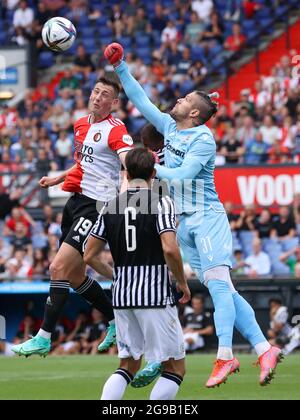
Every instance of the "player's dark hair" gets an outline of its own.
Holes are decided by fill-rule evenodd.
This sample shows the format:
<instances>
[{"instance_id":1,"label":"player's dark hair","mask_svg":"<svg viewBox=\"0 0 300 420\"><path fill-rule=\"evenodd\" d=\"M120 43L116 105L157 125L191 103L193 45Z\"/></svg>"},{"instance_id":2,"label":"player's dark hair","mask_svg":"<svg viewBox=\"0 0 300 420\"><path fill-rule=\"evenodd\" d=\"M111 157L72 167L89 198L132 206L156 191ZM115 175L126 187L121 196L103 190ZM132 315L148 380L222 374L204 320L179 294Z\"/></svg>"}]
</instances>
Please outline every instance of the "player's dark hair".
<instances>
[{"instance_id":1,"label":"player's dark hair","mask_svg":"<svg viewBox=\"0 0 300 420\"><path fill-rule=\"evenodd\" d=\"M282 305L282 301L278 298L273 298L269 299L269 306L273 303L280 305Z\"/></svg>"},{"instance_id":2,"label":"player's dark hair","mask_svg":"<svg viewBox=\"0 0 300 420\"><path fill-rule=\"evenodd\" d=\"M199 117L199 125L205 124L209 119L217 113L218 107L218 106L217 102L213 101L209 95L203 91L195 91L195 92L201 99L199 107L200 114Z\"/></svg>"},{"instance_id":3,"label":"player's dark hair","mask_svg":"<svg viewBox=\"0 0 300 420\"><path fill-rule=\"evenodd\" d=\"M99 83L103 83L101 84L107 85L112 87L115 93L115 94L117 98L120 93L121 89L119 84L114 80L110 78L106 77L99 77L101 78L97 79L96 84Z\"/></svg>"},{"instance_id":4,"label":"player's dark hair","mask_svg":"<svg viewBox=\"0 0 300 420\"><path fill-rule=\"evenodd\" d=\"M151 124L147 124L142 128L141 133L141 140L142 142L145 147L149 147L151 150L156 151L163 148L164 142L164 138L162 134L157 131L155 127Z\"/></svg>"},{"instance_id":5,"label":"player's dark hair","mask_svg":"<svg viewBox=\"0 0 300 420\"><path fill-rule=\"evenodd\" d=\"M205 300L204 296L201 294L194 294L192 297L192 299L196 299L201 301L203 305L205 301Z\"/></svg>"},{"instance_id":6,"label":"player's dark hair","mask_svg":"<svg viewBox=\"0 0 300 420\"><path fill-rule=\"evenodd\" d=\"M142 179L148 181L151 177L154 170L155 159L153 155L147 148L143 147L136 147L128 152L125 159L125 163L129 176L131 180L138 179Z\"/></svg>"}]
</instances>

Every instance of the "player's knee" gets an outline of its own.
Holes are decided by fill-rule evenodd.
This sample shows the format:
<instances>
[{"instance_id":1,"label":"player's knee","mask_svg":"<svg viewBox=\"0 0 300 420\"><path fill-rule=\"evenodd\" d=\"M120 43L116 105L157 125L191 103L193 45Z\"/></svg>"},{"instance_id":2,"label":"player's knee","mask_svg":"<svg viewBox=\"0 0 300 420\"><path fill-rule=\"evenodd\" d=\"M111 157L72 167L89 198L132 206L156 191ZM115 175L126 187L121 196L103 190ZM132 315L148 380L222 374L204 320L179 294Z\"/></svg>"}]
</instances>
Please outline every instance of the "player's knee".
<instances>
[{"instance_id":1,"label":"player's knee","mask_svg":"<svg viewBox=\"0 0 300 420\"><path fill-rule=\"evenodd\" d=\"M52 280L57 280L66 278L67 272L65 271L67 271L63 264L61 260L57 260L53 259L55 260L50 264L49 269L50 275Z\"/></svg>"},{"instance_id":2,"label":"player's knee","mask_svg":"<svg viewBox=\"0 0 300 420\"><path fill-rule=\"evenodd\" d=\"M163 371L169 372L170 373L174 373L182 377L183 378L184 377L186 372L185 363L185 359L178 360L174 360L172 359L166 362L163 362Z\"/></svg>"},{"instance_id":3,"label":"player's knee","mask_svg":"<svg viewBox=\"0 0 300 420\"><path fill-rule=\"evenodd\" d=\"M131 358L127 359L121 359L120 364L120 368L122 368L126 370L132 374L134 377L140 368L141 364L141 359L137 360L135 360Z\"/></svg>"}]
</instances>

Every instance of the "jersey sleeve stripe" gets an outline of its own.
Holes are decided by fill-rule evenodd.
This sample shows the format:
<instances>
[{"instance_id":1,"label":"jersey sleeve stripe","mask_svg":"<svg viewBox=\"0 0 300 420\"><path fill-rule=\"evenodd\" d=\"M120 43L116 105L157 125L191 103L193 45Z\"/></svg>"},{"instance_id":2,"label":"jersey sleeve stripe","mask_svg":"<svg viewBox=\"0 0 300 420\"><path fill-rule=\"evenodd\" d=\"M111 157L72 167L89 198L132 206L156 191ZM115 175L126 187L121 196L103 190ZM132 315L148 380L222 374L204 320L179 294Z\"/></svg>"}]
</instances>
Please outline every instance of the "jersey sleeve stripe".
<instances>
[{"instance_id":1,"label":"jersey sleeve stripe","mask_svg":"<svg viewBox=\"0 0 300 420\"><path fill-rule=\"evenodd\" d=\"M116 151L117 153L118 154L132 150L133 149L129 147L126 147L119 149Z\"/></svg>"},{"instance_id":2,"label":"jersey sleeve stripe","mask_svg":"<svg viewBox=\"0 0 300 420\"><path fill-rule=\"evenodd\" d=\"M106 206L104 206L101 211L94 226L92 230L91 235L95 237L103 240L106 241L105 225L104 222L103 214L105 207Z\"/></svg>"},{"instance_id":3,"label":"jersey sleeve stripe","mask_svg":"<svg viewBox=\"0 0 300 420\"><path fill-rule=\"evenodd\" d=\"M169 197L163 197L158 204L157 229L159 233L162 233L166 231L176 231L176 218L174 205L172 201Z\"/></svg>"},{"instance_id":4,"label":"jersey sleeve stripe","mask_svg":"<svg viewBox=\"0 0 300 420\"><path fill-rule=\"evenodd\" d=\"M119 120L114 119L110 118L107 120L109 121L111 125L116 126L114 127L122 126L125 124L123 123Z\"/></svg>"}]
</instances>

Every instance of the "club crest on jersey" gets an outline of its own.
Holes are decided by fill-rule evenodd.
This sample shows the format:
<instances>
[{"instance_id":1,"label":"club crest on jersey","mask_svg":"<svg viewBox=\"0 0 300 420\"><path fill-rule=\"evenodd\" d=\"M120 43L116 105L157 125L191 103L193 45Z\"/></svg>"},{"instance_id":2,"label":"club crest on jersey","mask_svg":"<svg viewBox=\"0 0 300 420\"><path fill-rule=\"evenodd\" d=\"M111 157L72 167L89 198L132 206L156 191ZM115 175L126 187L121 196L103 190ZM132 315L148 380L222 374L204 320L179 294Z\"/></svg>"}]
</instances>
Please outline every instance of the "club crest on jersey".
<instances>
[{"instance_id":1,"label":"club crest on jersey","mask_svg":"<svg viewBox=\"0 0 300 420\"><path fill-rule=\"evenodd\" d=\"M93 139L95 142L99 142L101 140L102 134L101 132L97 132L94 136Z\"/></svg>"},{"instance_id":2,"label":"club crest on jersey","mask_svg":"<svg viewBox=\"0 0 300 420\"><path fill-rule=\"evenodd\" d=\"M131 136L127 135L123 135L122 139L124 143L129 144L127 145L132 146L133 144L133 138L132 140Z\"/></svg>"}]
</instances>

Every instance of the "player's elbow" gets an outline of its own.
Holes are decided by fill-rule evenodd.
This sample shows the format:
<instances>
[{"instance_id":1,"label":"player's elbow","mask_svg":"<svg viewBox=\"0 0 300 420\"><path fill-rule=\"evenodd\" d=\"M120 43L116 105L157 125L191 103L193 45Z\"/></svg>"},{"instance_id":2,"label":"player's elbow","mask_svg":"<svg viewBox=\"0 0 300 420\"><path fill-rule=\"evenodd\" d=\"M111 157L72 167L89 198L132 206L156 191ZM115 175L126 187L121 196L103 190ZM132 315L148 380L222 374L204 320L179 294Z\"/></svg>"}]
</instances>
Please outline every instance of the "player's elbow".
<instances>
[{"instance_id":1,"label":"player's elbow","mask_svg":"<svg viewBox=\"0 0 300 420\"><path fill-rule=\"evenodd\" d=\"M163 249L163 252L165 256L165 257L169 258L173 258L177 256L178 252L178 247L171 243L166 243L162 245Z\"/></svg>"},{"instance_id":2,"label":"player's elbow","mask_svg":"<svg viewBox=\"0 0 300 420\"><path fill-rule=\"evenodd\" d=\"M93 261L95 257L94 253L92 249L87 249L85 252L83 257L85 265L86 264L92 266L93 262Z\"/></svg>"}]
</instances>

